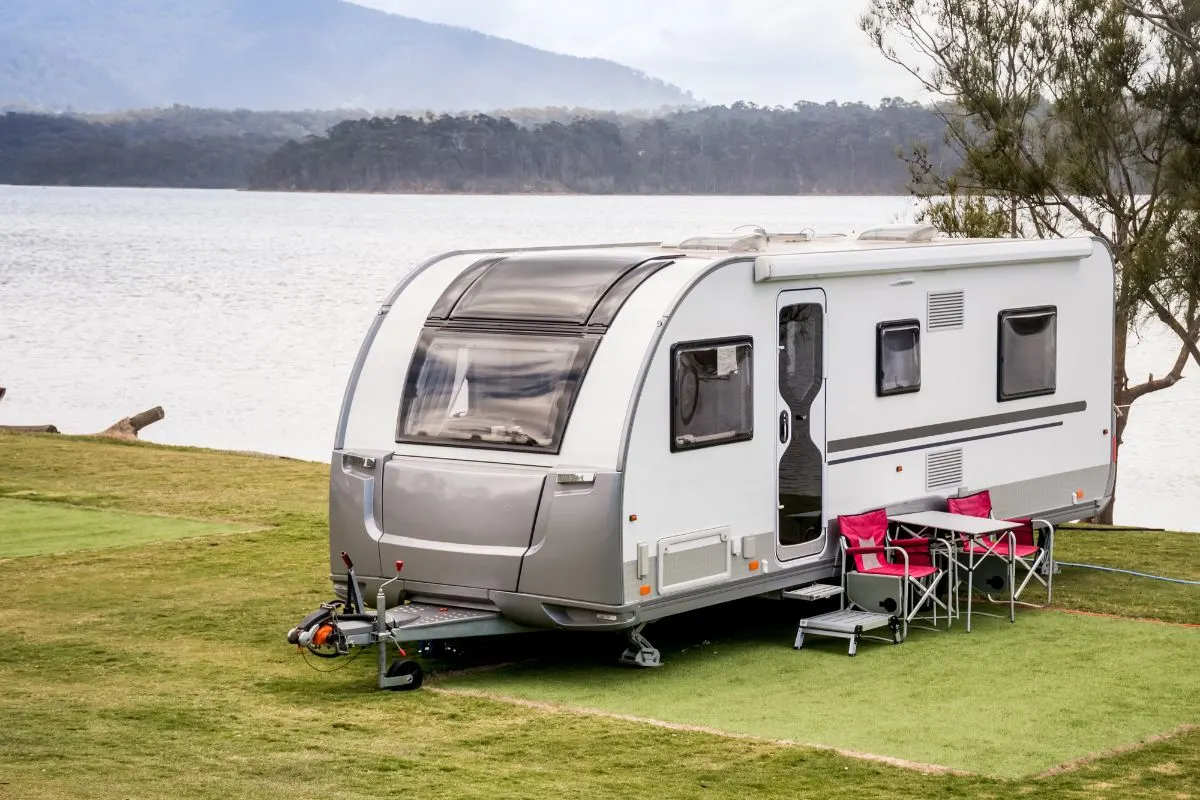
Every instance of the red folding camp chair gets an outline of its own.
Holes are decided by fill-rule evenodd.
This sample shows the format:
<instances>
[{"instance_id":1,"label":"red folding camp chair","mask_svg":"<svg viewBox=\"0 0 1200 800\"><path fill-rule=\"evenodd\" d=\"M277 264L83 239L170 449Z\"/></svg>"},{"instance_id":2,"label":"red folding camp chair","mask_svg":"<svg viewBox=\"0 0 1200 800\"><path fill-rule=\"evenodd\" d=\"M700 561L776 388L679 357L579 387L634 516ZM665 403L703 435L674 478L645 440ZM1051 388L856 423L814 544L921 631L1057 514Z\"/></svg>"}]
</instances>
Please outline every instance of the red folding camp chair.
<instances>
[{"instance_id":1,"label":"red folding camp chair","mask_svg":"<svg viewBox=\"0 0 1200 800\"><path fill-rule=\"evenodd\" d=\"M1002 538L996 539L981 537L977 540L963 539L963 549L973 549L977 556L994 555L1007 561L1011 564L1010 581L1016 582L1015 567L1019 564L1027 572L1019 586L1009 586L1014 600L1018 598L1033 578L1047 588L1047 605L1052 601L1053 559L1053 525L1047 521L1028 518L1011 518L1004 520L1020 525ZM993 509L988 489L967 496L947 499L948 512L971 516L993 518ZM1039 544L1034 541L1034 527L1044 529L1046 533ZM1038 572L1043 569L1046 573L1045 578Z\"/></svg>"},{"instance_id":2,"label":"red folding camp chair","mask_svg":"<svg viewBox=\"0 0 1200 800\"><path fill-rule=\"evenodd\" d=\"M838 520L842 557L842 583L849 601L866 611L878 611L855 602L848 591L847 580L848 561L852 556L855 573L897 579L902 639L906 638L908 624L927 603L932 604L934 625L937 621L937 610L941 603L934 594L944 571L933 564L929 540L922 538L888 541L888 518L885 509L855 515L839 515Z\"/></svg>"}]
</instances>

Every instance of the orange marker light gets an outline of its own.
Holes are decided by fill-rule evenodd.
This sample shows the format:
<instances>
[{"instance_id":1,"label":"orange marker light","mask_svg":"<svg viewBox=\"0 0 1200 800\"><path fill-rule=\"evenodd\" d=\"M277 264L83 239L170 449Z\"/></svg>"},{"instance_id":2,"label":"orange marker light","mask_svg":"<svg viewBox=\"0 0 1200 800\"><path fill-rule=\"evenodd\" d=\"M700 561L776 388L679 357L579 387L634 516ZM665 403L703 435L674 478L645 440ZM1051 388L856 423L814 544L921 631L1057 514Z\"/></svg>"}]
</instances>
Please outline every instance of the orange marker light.
<instances>
[{"instance_id":1,"label":"orange marker light","mask_svg":"<svg viewBox=\"0 0 1200 800\"><path fill-rule=\"evenodd\" d=\"M1081 489L1077 489L1074 494L1077 501L1083 499L1084 495L1084 491Z\"/></svg>"},{"instance_id":2,"label":"orange marker light","mask_svg":"<svg viewBox=\"0 0 1200 800\"><path fill-rule=\"evenodd\" d=\"M897 465L895 469L896 472L899 473L903 471L903 469L902 465Z\"/></svg>"},{"instance_id":3,"label":"orange marker light","mask_svg":"<svg viewBox=\"0 0 1200 800\"><path fill-rule=\"evenodd\" d=\"M642 585L639 591L642 596L650 595L651 591L651 587L648 585Z\"/></svg>"},{"instance_id":4,"label":"orange marker light","mask_svg":"<svg viewBox=\"0 0 1200 800\"><path fill-rule=\"evenodd\" d=\"M758 570L760 565L758 560L753 560L748 564L750 571L754 571Z\"/></svg>"},{"instance_id":5,"label":"orange marker light","mask_svg":"<svg viewBox=\"0 0 1200 800\"><path fill-rule=\"evenodd\" d=\"M630 514L628 518L630 522L636 522L637 520L637 515L635 514Z\"/></svg>"}]
</instances>

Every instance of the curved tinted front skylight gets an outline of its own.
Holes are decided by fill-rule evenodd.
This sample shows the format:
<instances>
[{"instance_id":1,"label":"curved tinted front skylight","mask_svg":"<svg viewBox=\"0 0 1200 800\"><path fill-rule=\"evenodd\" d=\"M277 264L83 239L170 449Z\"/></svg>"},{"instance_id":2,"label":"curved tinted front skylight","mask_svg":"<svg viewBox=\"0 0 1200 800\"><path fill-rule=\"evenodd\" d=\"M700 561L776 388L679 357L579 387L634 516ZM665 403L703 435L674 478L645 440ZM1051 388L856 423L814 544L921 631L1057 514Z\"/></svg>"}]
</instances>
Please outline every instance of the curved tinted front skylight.
<instances>
[{"instance_id":1,"label":"curved tinted front skylight","mask_svg":"<svg viewBox=\"0 0 1200 800\"><path fill-rule=\"evenodd\" d=\"M489 269L470 286L457 302L450 319L494 319L560 322L584 324L607 291L628 271L650 258L662 258L660 253L585 254L555 253L517 255L505 259Z\"/></svg>"}]
</instances>

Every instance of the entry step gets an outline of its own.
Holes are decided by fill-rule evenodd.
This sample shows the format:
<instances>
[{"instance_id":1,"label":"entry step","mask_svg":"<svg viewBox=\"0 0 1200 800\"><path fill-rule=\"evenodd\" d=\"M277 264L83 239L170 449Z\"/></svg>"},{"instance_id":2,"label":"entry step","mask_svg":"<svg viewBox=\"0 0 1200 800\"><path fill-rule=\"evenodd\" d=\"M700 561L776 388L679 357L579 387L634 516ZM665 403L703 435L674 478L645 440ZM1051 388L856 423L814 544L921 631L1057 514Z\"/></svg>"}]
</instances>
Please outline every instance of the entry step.
<instances>
[{"instance_id":1,"label":"entry step","mask_svg":"<svg viewBox=\"0 0 1200 800\"><path fill-rule=\"evenodd\" d=\"M849 640L849 655L855 656L858 643L863 638L877 639L899 645L899 622L895 616L855 610L846 609L806 618L800 621L793 649L802 649L806 634L819 635ZM885 627L889 628L892 635L888 638L877 636L866 636L864 632Z\"/></svg>"},{"instance_id":2,"label":"entry step","mask_svg":"<svg viewBox=\"0 0 1200 800\"><path fill-rule=\"evenodd\" d=\"M810 584L810 585L787 590L781 594L784 598L808 601L814 601L839 596L844 591L842 586L829 584Z\"/></svg>"}]
</instances>

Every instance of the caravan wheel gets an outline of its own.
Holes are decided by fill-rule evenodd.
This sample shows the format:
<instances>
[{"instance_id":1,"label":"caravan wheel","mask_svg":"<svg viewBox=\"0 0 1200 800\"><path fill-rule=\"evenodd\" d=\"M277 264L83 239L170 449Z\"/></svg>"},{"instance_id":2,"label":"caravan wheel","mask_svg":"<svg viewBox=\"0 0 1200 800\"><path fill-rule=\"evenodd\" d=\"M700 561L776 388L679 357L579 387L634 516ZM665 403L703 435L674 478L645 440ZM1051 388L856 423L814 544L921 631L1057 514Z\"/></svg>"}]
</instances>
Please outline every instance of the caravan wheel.
<instances>
[{"instance_id":1,"label":"caravan wheel","mask_svg":"<svg viewBox=\"0 0 1200 800\"><path fill-rule=\"evenodd\" d=\"M393 678L404 676L412 676L412 682L390 688L394 691L410 691L420 688L423 682L423 671L421 667L416 661L408 660L394 661L387 670L386 677Z\"/></svg>"}]
</instances>

